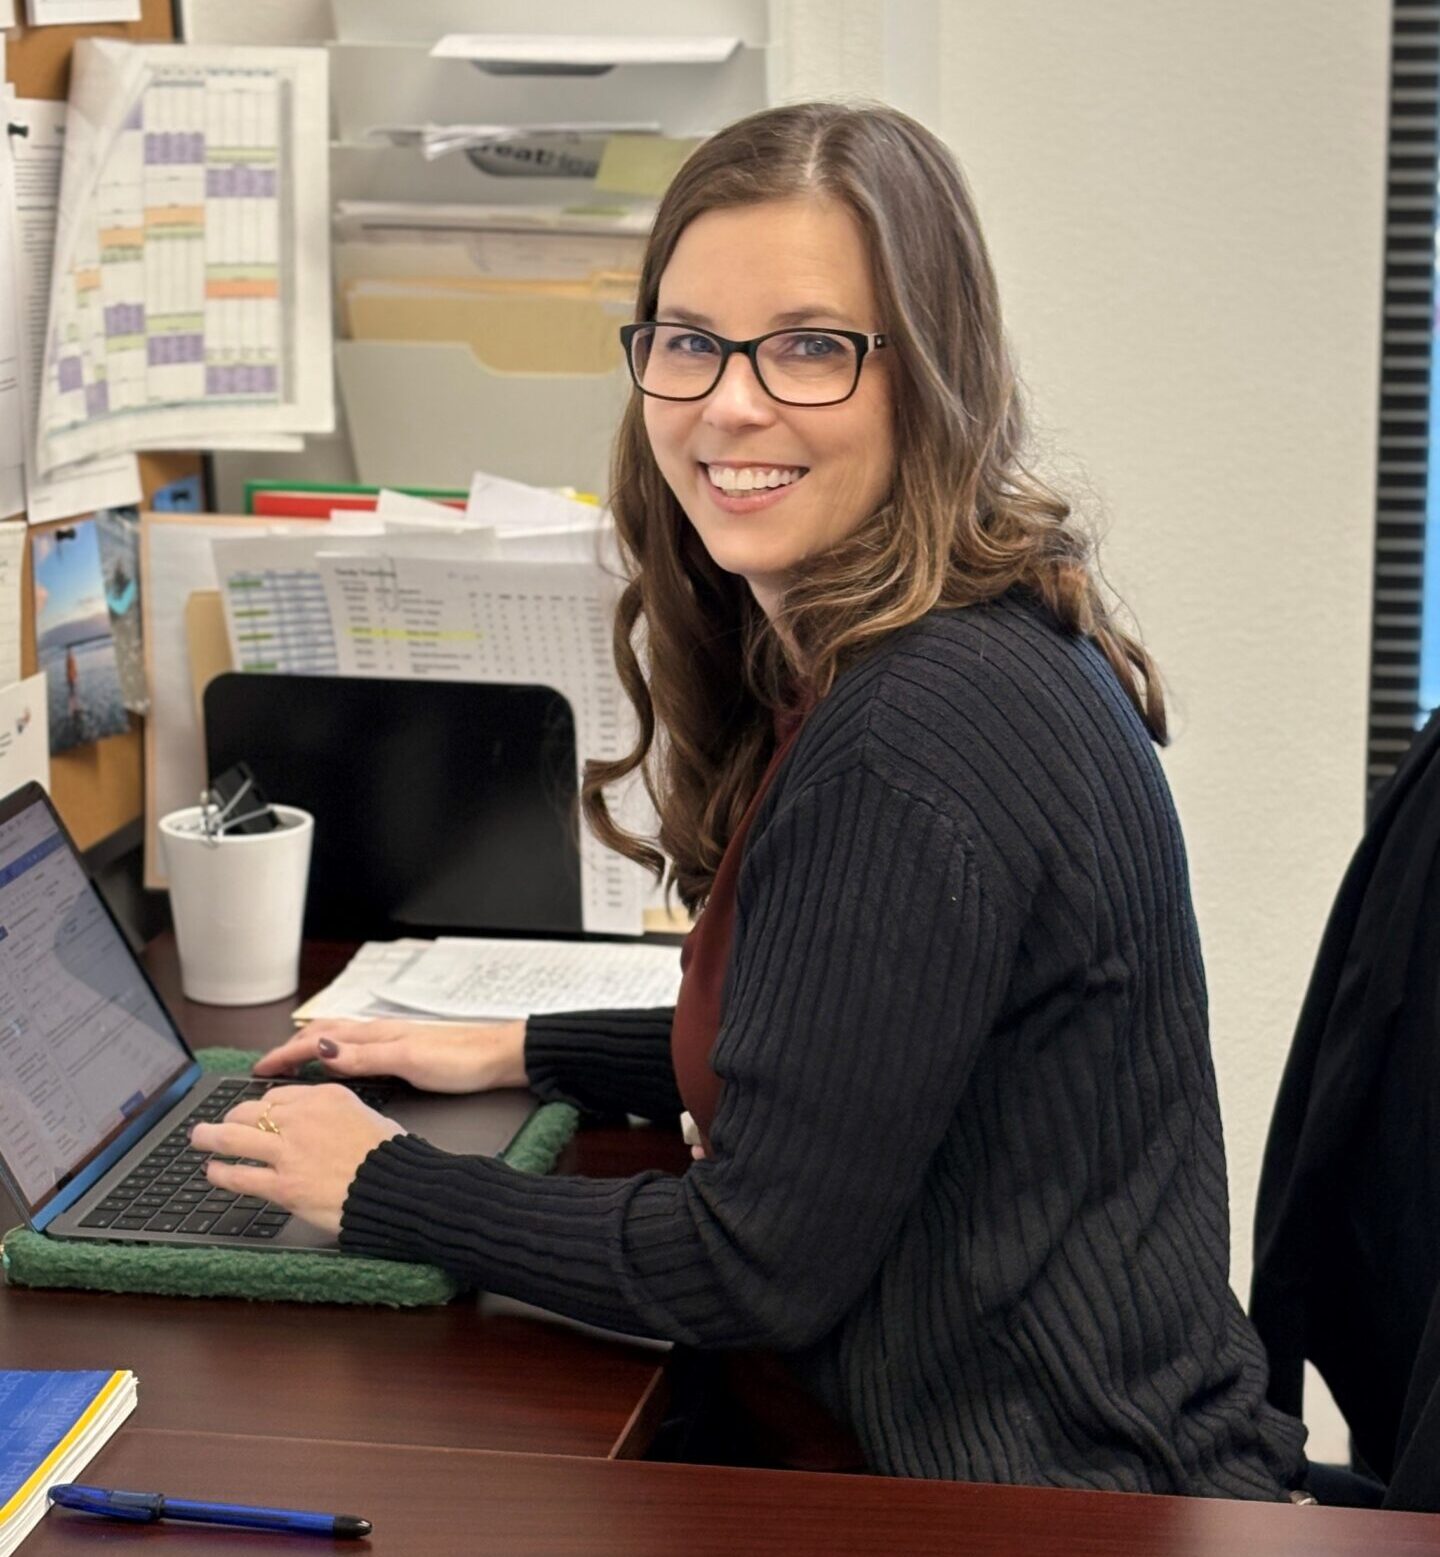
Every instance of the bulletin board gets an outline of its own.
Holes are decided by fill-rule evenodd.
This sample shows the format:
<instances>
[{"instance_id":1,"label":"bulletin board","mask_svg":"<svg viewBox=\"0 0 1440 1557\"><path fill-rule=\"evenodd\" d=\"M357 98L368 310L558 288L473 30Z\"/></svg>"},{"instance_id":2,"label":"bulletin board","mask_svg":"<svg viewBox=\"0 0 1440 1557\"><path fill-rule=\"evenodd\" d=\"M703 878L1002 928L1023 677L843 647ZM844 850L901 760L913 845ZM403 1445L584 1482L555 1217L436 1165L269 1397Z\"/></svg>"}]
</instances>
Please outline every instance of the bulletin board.
<instances>
[{"instance_id":1,"label":"bulletin board","mask_svg":"<svg viewBox=\"0 0 1440 1557\"><path fill-rule=\"evenodd\" d=\"M140 817L143 809L142 741L139 723L132 717L131 731L67 751L51 759L51 789L56 806L82 849L89 848ZM62 99L67 95L71 51L78 37L111 37L141 41L166 41L175 36L171 0L143 0L139 23L16 28L7 33L6 75L21 98ZM171 481L200 472L198 455L166 453L140 456L140 469L145 496ZM38 668L30 547L27 539L22 598L22 672L29 676Z\"/></svg>"}]
</instances>

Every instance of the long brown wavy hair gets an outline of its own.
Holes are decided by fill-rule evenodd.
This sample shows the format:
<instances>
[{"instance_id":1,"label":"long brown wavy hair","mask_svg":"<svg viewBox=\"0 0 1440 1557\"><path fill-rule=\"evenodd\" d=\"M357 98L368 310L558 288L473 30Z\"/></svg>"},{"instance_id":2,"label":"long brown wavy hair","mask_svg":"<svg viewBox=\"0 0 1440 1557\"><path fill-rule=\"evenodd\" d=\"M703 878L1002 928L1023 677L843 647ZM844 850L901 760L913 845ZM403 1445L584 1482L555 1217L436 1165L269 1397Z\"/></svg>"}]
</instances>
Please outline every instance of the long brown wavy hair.
<instances>
[{"instance_id":1,"label":"long brown wavy hair","mask_svg":"<svg viewBox=\"0 0 1440 1557\"><path fill-rule=\"evenodd\" d=\"M714 564L657 466L647 437L638 390L624 413L614 453L610 496L625 576L614 628L615 664L640 726L634 748L617 761L587 763L581 792L584 817L603 842L662 877L668 856L670 882L691 911L704 904L722 856L772 753L774 712L825 696L836 676L887 635L940 607L969 607L1021 586L1043 601L1062 628L1095 641L1156 742L1167 740L1164 700L1156 667L1142 645L1116 622L1097 583L1091 537L1068 521L1071 507L1024 466L1026 425L987 250L964 178L944 144L914 120L889 107L812 103L762 110L703 142L681 168L660 204L641 270L635 318L654 319L660 281L683 229L705 211L809 194L844 202L861 225L895 376L895 470L889 497L856 531L789 582L772 625L741 578ZM610 813L602 790L638 770L660 818L653 841L622 830Z\"/></svg>"}]
</instances>

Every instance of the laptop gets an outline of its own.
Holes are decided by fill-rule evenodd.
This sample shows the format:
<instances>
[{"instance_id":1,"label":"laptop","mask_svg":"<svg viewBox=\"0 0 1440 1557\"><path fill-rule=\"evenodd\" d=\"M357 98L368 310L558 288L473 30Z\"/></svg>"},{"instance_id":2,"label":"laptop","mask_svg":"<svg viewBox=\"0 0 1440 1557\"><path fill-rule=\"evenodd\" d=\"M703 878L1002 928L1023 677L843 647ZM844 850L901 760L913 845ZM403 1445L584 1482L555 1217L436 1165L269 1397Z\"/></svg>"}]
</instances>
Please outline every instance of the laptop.
<instances>
[{"instance_id":1,"label":"laptop","mask_svg":"<svg viewBox=\"0 0 1440 1557\"><path fill-rule=\"evenodd\" d=\"M262 1200L212 1189L204 1175L205 1155L189 1148L187 1127L197 1119L216 1119L236 1103L278 1085L306 1085L204 1073L91 880L73 842L41 785L29 782L0 801L0 1176L31 1227L65 1239L256 1249L338 1250L334 1238ZM447 1151L494 1156L511 1142L537 1104L528 1091L512 1090L457 1097L423 1093L399 1082L359 1082L354 1089L407 1129Z\"/></svg>"}]
</instances>

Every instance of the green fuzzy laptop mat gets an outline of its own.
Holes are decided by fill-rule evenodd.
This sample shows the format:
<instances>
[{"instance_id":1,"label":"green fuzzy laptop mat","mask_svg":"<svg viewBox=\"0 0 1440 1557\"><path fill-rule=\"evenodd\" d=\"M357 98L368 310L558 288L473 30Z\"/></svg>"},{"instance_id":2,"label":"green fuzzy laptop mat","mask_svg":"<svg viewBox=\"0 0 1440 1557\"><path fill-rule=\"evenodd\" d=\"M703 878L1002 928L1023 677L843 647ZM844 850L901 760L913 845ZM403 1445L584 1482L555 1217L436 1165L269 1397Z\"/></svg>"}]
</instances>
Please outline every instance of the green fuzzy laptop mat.
<instances>
[{"instance_id":1,"label":"green fuzzy laptop mat","mask_svg":"<svg viewBox=\"0 0 1440 1557\"><path fill-rule=\"evenodd\" d=\"M57 1240L28 1229L14 1229L3 1237L3 1269L9 1284L37 1288L73 1288L116 1292L413 1307L445 1303L456 1295L461 1285L443 1270L427 1265L309 1252ZM579 1116L571 1106L552 1102L536 1109L503 1156L517 1170L542 1174L548 1172L574 1132ZM209 1047L196 1054L205 1071L224 1074L248 1074L256 1056L251 1050ZM313 1066L317 1080L325 1073Z\"/></svg>"}]
</instances>

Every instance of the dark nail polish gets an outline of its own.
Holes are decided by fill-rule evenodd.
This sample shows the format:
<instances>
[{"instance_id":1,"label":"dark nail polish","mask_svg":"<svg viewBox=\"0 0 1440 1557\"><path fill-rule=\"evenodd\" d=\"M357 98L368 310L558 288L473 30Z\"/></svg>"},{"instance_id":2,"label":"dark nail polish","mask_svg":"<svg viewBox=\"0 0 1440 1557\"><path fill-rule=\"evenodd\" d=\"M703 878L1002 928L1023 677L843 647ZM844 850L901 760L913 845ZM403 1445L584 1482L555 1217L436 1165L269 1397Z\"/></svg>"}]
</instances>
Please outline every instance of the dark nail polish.
<instances>
[{"instance_id":1,"label":"dark nail polish","mask_svg":"<svg viewBox=\"0 0 1440 1557\"><path fill-rule=\"evenodd\" d=\"M317 1050L321 1057L331 1059L337 1056L340 1048L336 1042L328 1038L321 1038L317 1044Z\"/></svg>"}]
</instances>

